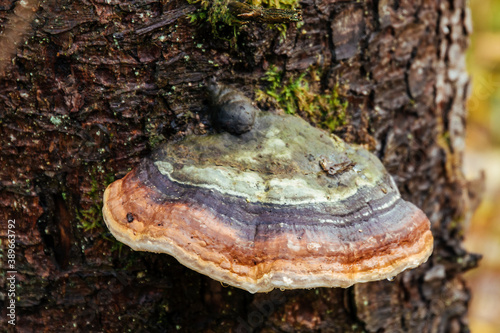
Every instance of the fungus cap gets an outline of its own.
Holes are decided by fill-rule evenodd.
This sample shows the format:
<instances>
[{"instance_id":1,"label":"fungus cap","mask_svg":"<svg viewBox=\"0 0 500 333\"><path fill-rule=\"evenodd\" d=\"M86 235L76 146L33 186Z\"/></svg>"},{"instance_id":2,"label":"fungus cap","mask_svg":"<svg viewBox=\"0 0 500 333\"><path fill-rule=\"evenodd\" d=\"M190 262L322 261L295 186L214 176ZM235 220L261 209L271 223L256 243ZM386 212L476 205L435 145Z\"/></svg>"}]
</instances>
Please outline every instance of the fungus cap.
<instances>
[{"instance_id":1,"label":"fungus cap","mask_svg":"<svg viewBox=\"0 0 500 333\"><path fill-rule=\"evenodd\" d=\"M117 239L136 250L170 254L184 265L214 279L251 292L266 292L275 288L288 289L323 287L346 287L358 283L390 278L403 271L425 262L432 252L433 242L429 220L419 208L401 198L393 180L376 156L359 146L347 144L339 139L311 126L299 117L259 113L251 130L237 136L226 132L200 136L187 136L181 142L164 144L123 178L111 184L105 191L103 213L108 228Z\"/></svg>"}]
</instances>

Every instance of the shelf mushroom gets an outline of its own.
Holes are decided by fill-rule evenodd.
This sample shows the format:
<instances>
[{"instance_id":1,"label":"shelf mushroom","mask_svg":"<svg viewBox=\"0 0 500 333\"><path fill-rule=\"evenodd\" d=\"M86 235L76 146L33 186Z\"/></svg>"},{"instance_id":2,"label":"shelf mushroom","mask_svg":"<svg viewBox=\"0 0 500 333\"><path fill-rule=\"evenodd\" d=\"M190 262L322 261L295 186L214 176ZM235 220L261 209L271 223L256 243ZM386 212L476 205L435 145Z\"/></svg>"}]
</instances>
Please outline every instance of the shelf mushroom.
<instances>
[{"instance_id":1,"label":"shelf mushroom","mask_svg":"<svg viewBox=\"0 0 500 333\"><path fill-rule=\"evenodd\" d=\"M104 194L103 215L108 228L117 239L136 250L170 254L185 266L219 281L252 292L267 292L275 288L288 289L323 287L347 287L357 283L391 278L404 270L416 267L426 261L432 252L433 242L429 220L419 208L401 198L393 180L376 156L359 146L348 144L338 138L312 126L299 117L261 112L255 109L255 115L242 117L252 122L242 131L226 131L201 136L191 135L178 142L164 144L123 178L109 185ZM233 94L236 102L235 113L242 108L237 105L251 102L239 92L212 82L212 92L217 99L226 93ZM225 98L226 111L233 98ZM231 126L229 121L222 127Z\"/></svg>"}]
</instances>

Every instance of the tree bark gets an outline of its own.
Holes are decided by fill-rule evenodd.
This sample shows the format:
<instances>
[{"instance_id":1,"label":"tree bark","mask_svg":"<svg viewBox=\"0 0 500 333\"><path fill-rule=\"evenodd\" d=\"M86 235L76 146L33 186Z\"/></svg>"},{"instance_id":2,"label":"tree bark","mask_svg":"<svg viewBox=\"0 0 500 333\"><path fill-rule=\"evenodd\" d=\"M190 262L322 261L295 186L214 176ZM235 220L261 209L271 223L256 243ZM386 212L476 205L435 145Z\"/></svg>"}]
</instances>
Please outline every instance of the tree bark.
<instances>
[{"instance_id":1,"label":"tree bark","mask_svg":"<svg viewBox=\"0 0 500 333\"><path fill-rule=\"evenodd\" d=\"M34 10L25 14L19 11L26 2L0 0L0 21L2 25L0 88L1 183L0 188L2 263L1 331L15 331L8 323L8 220L15 220L15 261L16 331L23 332L57 331L120 332L127 330L141 332L296 332L467 332L466 313L470 295L461 273L477 264L478 256L466 252L461 246L465 225L478 200L480 183L468 183L461 172L466 114L465 104L470 83L465 67L465 53L471 28L469 9L464 0L368 1L301 0L304 25L289 24L284 38L278 30L256 22L239 27L235 45L220 37L231 36L233 28L222 28L216 37L207 22L190 23L188 16L199 7L180 0L105 1L101 0L27 2ZM252 97L257 89L265 90L264 73L273 65L284 71L285 78L295 78L305 72L314 93L337 90L340 98L348 101L346 122L333 131L346 141L365 145L378 155L395 180L404 198L422 208L431 220L435 244L434 254L425 265L397 276L395 280L359 284L349 288L279 291L255 295L227 286L185 268L169 255L135 252L114 240L103 224L100 211L103 190L112 179L121 177L159 143L191 133L201 134L211 128L206 114L208 101L202 82L213 76ZM262 108L273 108L273 103L260 102ZM298 114L314 121L306 112Z\"/></svg>"}]
</instances>

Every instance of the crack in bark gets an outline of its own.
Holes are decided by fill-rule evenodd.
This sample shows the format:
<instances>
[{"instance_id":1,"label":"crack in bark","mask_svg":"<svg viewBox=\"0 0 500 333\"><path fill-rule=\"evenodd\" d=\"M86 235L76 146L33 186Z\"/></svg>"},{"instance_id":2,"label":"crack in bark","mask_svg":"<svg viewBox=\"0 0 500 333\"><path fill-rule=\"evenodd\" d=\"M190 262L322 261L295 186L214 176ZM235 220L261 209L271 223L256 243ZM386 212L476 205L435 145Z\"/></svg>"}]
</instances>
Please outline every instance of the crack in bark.
<instances>
[{"instance_id":1,"label":"crack in bark","mask_svg":"<svg viewBox=\"0 0 500 333\"><path fill-rule=\"evenodd\" d=\"M375 14L373 15L374 31L372 32L380 31L380 23L379 4L380 0L373 0L372 3L372 12Z\"/></svg>"},{"instance_id":2,"label":"crack in bark","mask_svg":"<svg viewBox=\"0 0 500 333\"><path fill-rule=\"evenodd\" d=\"M416 58L418 48L417 47L413 47L411 53L410 58L407 62L407 63L404 75L404 79L406 87L406 92L410 100L414 100L415 97L413 96L411 92L409 76L410 76L411 67L415 58Z\"/></svg>"}]
</instances>

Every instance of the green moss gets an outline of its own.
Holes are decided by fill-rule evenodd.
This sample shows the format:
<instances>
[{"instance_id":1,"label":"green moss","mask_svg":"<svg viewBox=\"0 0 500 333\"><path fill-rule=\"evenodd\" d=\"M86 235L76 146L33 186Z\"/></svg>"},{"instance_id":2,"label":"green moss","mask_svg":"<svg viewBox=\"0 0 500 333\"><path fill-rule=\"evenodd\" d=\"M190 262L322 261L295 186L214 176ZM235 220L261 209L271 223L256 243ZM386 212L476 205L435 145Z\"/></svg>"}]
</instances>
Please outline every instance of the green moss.
<instances>
[{"instance_id":1,"label":"green moss","mask_svg":"<svg viewBox=\"0 0 500 333\"><path fill-rule=\"evenodd\" d=\"M256 94L257 100L261 100L268 96L275 99L278 104L286 113L295 114L299 112L306 113L309 118L315 123L332 131L346 124L346 110L349 103L340 98L338 92L338 83L331 92L327 91L322 94L318 94L314 93L309 82L315 82L319 81L319 73L315 71L307 71L297 76L292 76L286 81L284 72L278 70L276 66L272 65L266 73L264 79L267 83L266 91L258 90Z\"/></svg>"},{"instance_id":2,"label":"green moss","mask_svg":"<svg viewBox=\"0 0 500 333\"><path fill-rule=\"evenodd\" d=\"M222 24L231 25L235 24L234 18L228 12L227 6L230 0L188 0L188 3L193 4L200 4L201 8L194 13L188 15L192 23L200 21L206 21L210 23L213 31L217 30L218 25Z\"/></svg>"},{"instance_id":3,"label":"green moss","mask_svg":"<svg viewBox=\"0 0 500 333\"><path fill-rule=\"evenodd\" d=\"M150 147L153 149L157 147L160 143L165 141L165 137L161 132L160 126L162 122L157 117L147 118L147 122L145 128L145 129L148 135L148 139Z\"/></svg>"},{"instance_id":4,"label":"green moss","mask_svg":"<svg viewBox=\"0 0 500 333\"><path fill-rule=\"evenodd\" d=\"M255 6L263 6L273 8L280 8L285 9L296 8L298 5L299 1L297 0L251 0L251 4Z\"/></svg>"},{"instance_id":5,"label":"green moss","mask_svg":"<svg viewBox=\"0 0 500 333\"><path fill-rule=\"evenodd\" d=\"M82 228L85 231L91 231L99 227L103 227L102 206L102 197L104 189L112 182L114 181L114 175L110 173L105 176L105 180L103 186L101 186L98 180L97 173L97 168L93 168L89 173L91 178L91 188L87 195L91 200L93 204L87 209L82 209L78 210L76 215L78 223L78 227Z\"/></svg>"},{"instance_id":6,"label":"green moss","mask_svg":"<svg viewBox=\"0 0 500 333\"><path fill-rule=\"evenodd\" d=\"M165 141L165 137L162 135L151 135L149 138L149 144L151 148L156 148L160 143Z\"/></svg>"},{"instance_id":7,"label":"green moss","mask_svg":"<svg viewBox=\"0 0 500 333\"><path fill-rule=\"evenodd\" d=\"M113 171L101 176L98 174L104 174L105 172L101 165L96 166L98 167L93 167L89 172L89 176L91 179L91 188L86 194L92 202L89 208L77 210L76 215L78 223L77 227L82 229L86 232L99 232L97 237L109 241L111 244L110 252L118 251L119 255L121 255L123 244L110 235L106 232L100 232L100 229L105 230L104 222L102 214L102 209L103 205L102 200L104 191L108 185L112 183L115 179Z\"/></svg>"},{"instance_id":8,"label":"green moss","mask_svg":"<svg viewBox=\"0 0 500 333\"><path fill-rule=\"evenodd\" d=\"M211 26L212 33L218 38L229 40L233 46L235 45L237 34L238 36L240 26L246 23L232 14L228 7L229 2L234 0L186 0L191 4L200 4L200 8L195 12L187 15L190 19L191 23L200 22L208 22ZM289 9L293 9L298 6L299 0L252 0L250 1L240 1L254 6L268 8ZM233 34L232 38L225 38L218 32L225 26L233 26ZM282 34L283 37L286 33L286 24L269 24L268 26L272 28L276 27Z\"/></svg>"}]
</instances>

